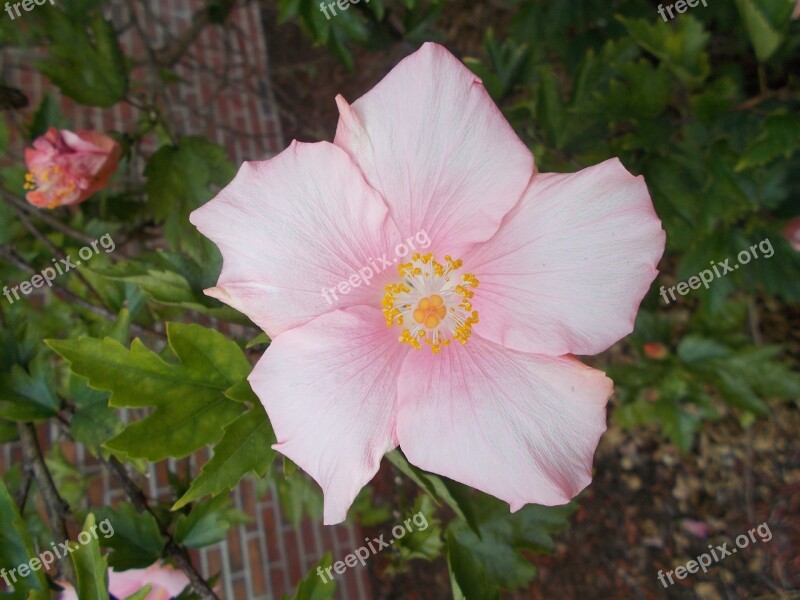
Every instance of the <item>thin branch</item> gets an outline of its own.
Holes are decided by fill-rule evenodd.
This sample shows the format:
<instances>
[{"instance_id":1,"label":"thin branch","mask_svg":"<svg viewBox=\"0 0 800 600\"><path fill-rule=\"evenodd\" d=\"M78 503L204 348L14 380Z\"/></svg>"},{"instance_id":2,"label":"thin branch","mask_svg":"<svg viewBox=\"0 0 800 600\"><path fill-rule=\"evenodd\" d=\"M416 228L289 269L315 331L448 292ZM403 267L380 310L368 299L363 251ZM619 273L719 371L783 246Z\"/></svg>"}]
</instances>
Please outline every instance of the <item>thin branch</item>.
<instances>
[{"instance_id":1,"label":"thin branch","mask_svg":"<svg viewBox=\"0 0 800 600\"><path fill-rule=\"evenodd\" d=\"M39 231L22 210L16 209L18 218L25 228L50 252L57 258L63 259L68 258L66 254L49 241L49 239L40 231ZM81 272L76 270L75 275L84 285L89 293L105 308L107 307L104 301L97 291Z\"/></svg>"},{"instance_id":2,"label":"thin branch","mask_svg":"<svg viewBox=\"0 0 800 600\"><path fill-rule=\"evenodd\" d=\"M30 466L23 466L23 479L17 492L15 495L15 503L20 514L24 513L25 507L33 478L33 473Z\"/></svg>"},{"instance_id":3,"label":"thin branch","mask_svg":"<svg viewBox=\"0 0 800 600\"><path fill-rule=\"evenodd\" d=\"M1 188L0 192L11 205L17 209L21 210L33 215L53 229L85 244L90 244L96 240L81 232L70 227L57 219L54 218L41 209L38 209L18 199L12 194Z\"/></svg>"},{"instance_id":4,"label":"thin branch","mask_svg":"<svg viewBox=\"0 0 800 600\"><path fill-rule=\"evenodd\" d=\"M180 569L187 575L195 591L204 600L220 600L194 566L186 549L176 542L168 527L150 505L147 497L144 493L128 474L124 464L111 454L107 459L101 454L97 454L100 460L106 468L110 472L118 479L123 489L138 512L150 514L156 522L160 532L167 540L164 549L165 554L172 558ZM70 420L65 417L61 416L58 421L64 433L74 440L70 427ZM71 416L76 413L76 406L63 397L59 397L66 413Z\"/></svg>"},{"instance_id":5,"label":"thin branch","mask_svg":"<svg viewBox=\"0 0 800 600\"><path fill-rule=\"evenodd\" d=\"M755 345L759 346L763 344L763 339L761 333L761 321L758 307L754 299L750 298L748 302L748 322L751 336Z\"/></svg>"},{"instance_id":6,"label":"thin branch","mask_svg":"<svg viewBox=\"0 0 800 600\"><path fill-rule=\"evenodd\" d=\"M51 529L56 538L66 541L70 539L66 521L71 518L68 505L59 494L43 456L39 443L35 427L32 423L18 423L18 429L24 455L35 480L39 491L44 501ZM59 561L57 565L58 578L63 577L71 583L75 585L75 578L72 564L68 561Z\"/></svg>"},{"instance_id":7,"label":"thin branch","mask_svg":"<svg viewBox=\"0 0 800 600\"><path fill-rule=\"evenodd\" d=\"M768 90L761 93L759 95L742 102L733 107L733 109L738 111L743 110L750 110L762 103L772 99L783 100L788 100L795 99L800 100L800 95L795 91L787 89L782 89L780 90Z\"/></svg>"},{"instance_id":8,"label":"thin branch","mask_svg":"<svg viewBox=\"0 0 800 600\"><path fill-rule=\"evenodd\" d=\"M99 316L111 321L115 321L118 316L108 309L93 304L64 287L54 281L51 281L54 292L63 296L74 304ZM0 246L0 254L19 269L32 275L39 274L36 270L22 259L7 246ZM131 330L137 335L151 336L160 339L166 339L165 334L150 328L135 323L131 323Z\"/></svg>"},{"instance_id":9,"label":"thin branch","mask_svg":"<svg viewBox=\"0 0 800 600\"><path fill-rule=\"evenodd\" d=\"M200 595L203 600L219 600L218 597L194 566L187 551L175 541L167 526L150 506L146 496L129 476L123 464L112 455L107 459L100 456L101 461L117 478L136 509L140 512L148 512L155 520L161 533L167 540L165 551L175 562L178 567L185 573L190 580L194 591Z\"/></svg>"}]
</instances>

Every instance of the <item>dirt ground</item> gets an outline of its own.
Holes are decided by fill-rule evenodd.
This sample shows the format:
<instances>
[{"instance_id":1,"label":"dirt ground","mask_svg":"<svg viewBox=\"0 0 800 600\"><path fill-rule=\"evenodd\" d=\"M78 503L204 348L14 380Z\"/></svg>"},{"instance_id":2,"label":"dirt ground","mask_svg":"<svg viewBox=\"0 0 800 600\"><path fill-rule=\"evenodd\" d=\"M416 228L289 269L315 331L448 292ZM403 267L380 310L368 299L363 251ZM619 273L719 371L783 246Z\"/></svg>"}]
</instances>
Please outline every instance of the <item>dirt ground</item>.
<instances>
[{"instance_id":1,"label":"dirt ground","mask_svg":"<svg viewBox=\"0 0 800 600\"><path fill-rule=\"evenodd\" d=\"M684 457L653 428L626 432L612 424L602 439L595 461L596 474L592 485L579 497L579 507L566 531L556 536L556 552L551 556L531 556L540 571L530 590L506 598L545 599L553 598L644 599L679 598L708 600L787 599L800 598L800 449L800 412L797 404L774 404L772 415L745 430L730 411L719 421L705 426L692 453ZM268 36L271 68L286 141L296 138L303 141L332 140L337 118L334 96L340 92L351 102L373 86L391 67L413 49L396 44L383 53L356 51L356 70L350 74L323 48L314 48L293 23L278 26L268 10L264 18ZM381 578L379 564L372 573L375 599L447 599L451 596L446 564L442 558L433 564L417 562L410 573L388 581ZM665 589L658 579L658 570L669 571L726 542L731 548L736 537L766 522L773 537L768 541L754 534L757 541L710 566L707 573L691 574ZM761 323L765 342L785 343L800 364L800 315L770 300L761 306ZM479 55L482 32L470 24L486 22L486 12L498 9L470 2L471 12L464 10L450 16L446 43L455 53ZM501 24L506 15L492 14ZM385 466L379 477L391 476Z\"/></svg>"}]
</instances>

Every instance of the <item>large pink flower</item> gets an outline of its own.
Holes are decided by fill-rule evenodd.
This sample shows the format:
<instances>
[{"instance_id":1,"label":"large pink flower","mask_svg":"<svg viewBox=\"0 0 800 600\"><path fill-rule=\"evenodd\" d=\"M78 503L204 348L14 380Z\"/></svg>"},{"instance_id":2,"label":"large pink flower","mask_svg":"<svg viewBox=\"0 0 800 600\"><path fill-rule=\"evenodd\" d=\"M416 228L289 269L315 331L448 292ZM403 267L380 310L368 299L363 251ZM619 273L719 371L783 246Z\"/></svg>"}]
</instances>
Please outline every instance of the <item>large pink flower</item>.
<instances>
[{"instance_id":1,"label":"large pink flower","mask_svg":"<svg viewBox=\"0 0 800 600\"><path fill-rule=\"evenodd\" d=\"M574 174L535 174L533 159L475 76L443 47L429 43L400 63L381 83L351 106L338 96L340 119L334 143L295 143L270 161L245 163L232 183L190 217L193 224L220 247L225 263L217 286L206 292L245 313L274 339L249 379L269 414L278 439L276 448L312 475L325 491L325 524L342 522L356 494L376 473L383 454L399 445L413 464L505 499L515 511L528 502L552 505L567 502L590 482L593 453L605 426L605 407L613 382L570 355L599 353L632 330L638 306L654 277L666 241L642 178L630 175L616 158Z\"/></svg>"},{"instance_id":2,"label":"large pink flower","mask_svg":"<svg viewBox=\"0 0 800 600\"><path fill-rule=\"evenodd\" d=\"M190 583L189 579L183 572L168 566L155 564L145 569L134 569L118 572L108 569L109 586L108 591L116 598L126 598L148 585L152 586L144 600L168 600L179 595ZM59 595L59 600L78 600L78 596L74 588L70 584L60 583L66 589Z\"/></svg>"},{"instance_id":3,"label":"large pink flower","mask_svg":"<svg viewBox=\"0 0 800 600\"><path fill-rule=\"evenodd\" d=\"M53 208L78 204L108 185L111 176L117 168L121 155L121 148L115 140L99 132L93 131L80 131L76 133L68 130L57 130L51 127L46 133L35 140L32 148L26 148L25 159L29 172L26 176L25 188L30 190L25 197L29 203L41 208Z\"/></svg>"}]
</instances>

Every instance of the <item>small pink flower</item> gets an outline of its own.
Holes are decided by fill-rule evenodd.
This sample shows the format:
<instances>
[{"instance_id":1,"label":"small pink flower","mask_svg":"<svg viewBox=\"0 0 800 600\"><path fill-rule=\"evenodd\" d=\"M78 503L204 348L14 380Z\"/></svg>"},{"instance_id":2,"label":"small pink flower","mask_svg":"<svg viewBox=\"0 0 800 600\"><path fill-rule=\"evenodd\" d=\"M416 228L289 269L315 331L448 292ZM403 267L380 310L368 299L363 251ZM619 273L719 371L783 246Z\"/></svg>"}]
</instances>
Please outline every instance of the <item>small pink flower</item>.
<instances>
[{"instance_id":1,"label":"small pink flower","mask_svg":"<svg viewBox=\"0 0 800 600\"><path fill-rule=\"evenodd\" d=\"M800 18L800 0L797 0L797 2L793 12L792 19L796 19Z\"/></svg>"},{"instance_id":2,"label":"small pink flower","mask_svg":"<svg viewBox=\"0 0 800 600\"><path fill-rule=\"evenodd\" d=\"M116 141L104 134L94 131L73 132L51 128L46 133L35 140L32 148L26 148L25 159L29 172L26 176L25 189L31 190L25 195L29 203L40 208L54 208L79 204L108 185L111 176L116 169L121 156L121 148Z\"/></svg>"},{"instance_id":3,"label":"small pink flower","mask_svg":"<svg viewBox=\"0 0 800 600\"><path fill-rule=\"evenodd\" d=\"M375 88L351 105L337 96L340 118L334 143L296 143L270 161L244 163L234 181L189 219L219 246L225 261L217 286L205 292L245 313L271 336L273 342L248 379L270 415L278 440L275 448L299 464L325 491L324 523L340 523L359 490L374 476L384 453L399 446L413 464L507 500L514 512L527 503L564 504L590 483L593 452L606 426L605 409L613 384L602 372L583 365L571 355L599 353L632 331L638 307L656 274L666 239L642 178L631 175L616 158L574 174L536 173L533 158L489 97L480 80L443 47L429 42L394 68Z\"/></svg>"},{"instance_id":4,"label":"small pink flower","mask_svg":"<svg viewBox=\"0 0 800 600\"><path fill-rule=\"evenodd\" d=\"M188 577L181 571L169 566L155 564L145 569L134 569L118 572L108 569L109 585L108 592L121 599L129 596L148 585L152 586L144 600L168 600L179 595L190 583ZM61 583L60 585L66 589L59 595L59 600L79 600L76 591L70 584Z\"/></svg>"},{"instance_id":5,"label":"small pink flower","mask_svg":"<svg viewBox=\"0 0 800 600\"><path fill-rule=\"evenodd\" d=\"M788 222L784 230L784 234L794 250L800 252L800 217L795 217Z\"/></svg>"}]
</instances>

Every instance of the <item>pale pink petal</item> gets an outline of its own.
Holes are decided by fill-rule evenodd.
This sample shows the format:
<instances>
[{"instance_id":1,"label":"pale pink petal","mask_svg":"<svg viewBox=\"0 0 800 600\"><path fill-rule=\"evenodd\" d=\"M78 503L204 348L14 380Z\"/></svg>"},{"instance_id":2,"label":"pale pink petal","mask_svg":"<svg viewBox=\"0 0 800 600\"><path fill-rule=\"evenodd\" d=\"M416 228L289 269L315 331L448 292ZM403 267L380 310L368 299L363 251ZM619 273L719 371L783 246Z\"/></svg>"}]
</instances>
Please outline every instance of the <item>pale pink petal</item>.
<instances>
[{"instance_id":1,"label":"pale pink petal","mask_svg":"<svg viewBox=\"0 0 800 600\"><path fill-rule=\"evenodd\" d=\"M63 591L58 594L58 600L79 600L77 593L75 589L70 583L63 581L58 581L57 584L63 588Z\"/></svg>"},{"instance_id":2,"label":"pale pink petal","mask_svg":"<svg viewBox=\"0 0 800 600\"><path fill-rule=\"evenodd\" d=\"M318 482L325 494L324 524L335 524L345 519L347 511L358 492L376 474L382 456L397 445L394 430L397 378L409 346L399 343L397 328L386 328L383 314L376 308L361 306L326 314L304 325L285 332L274 340L249 377L252 386L267 411L277 437L275 448L295 462Z\"/></svg>"},{"instance_id":3,"label":"pale pink petal","mask_svg":"<svg viewBox=\"0 0 800 600\"><path fill-rule=\"evenodd\" d=\"M439 254L448 253L457 257L472 244L488 239L497 229L503 217L519 199L533 174L533 156L516 135L477 77L442 46L427 42L421 49L403 60L374 88L349 106L341 96L337 97L340 118L334 143L346 149L361 168L371 186L382 193L404 238L425 229L433 240L432 251Z\"/></svg>"},{"instance_id":4,"label":"pale pink petal","mask_svg":"<svg viewBox=\"0 0 800 600\"><path fill-rule=\"evenodd\" d=\"M176 597L191 583L185 573L172 567L155 564L145 569L134 569L118 572L109 569L109 592L120 599L126 598L148 585L152 586L145 600L167 600L172 597Z\"/></svg>"},{"instance_id":5,"label":"pale pink petal","mask_svg":"<svg viewBox=\"0 0 800 600\"><path fill-rule=\"evenodd\" d=\"M472 302L480 317L480 324L474 328L477 334L514 349L551 355L573 354L594 354L602 351L632 331L638 307L657 273L656 266L664 250L665 234L655 213L643 178L630 175L616 158L573 174L539 174L534 179L519 205L509 214L495 237L464 257L464 268L475 274L480 282Z\"/></svg>"},{"instance_id":6,"label":"pale pink petal","mask_svg":"<svg viewBox=\"0 0 800 600\"><path fill-rule=\"evenodd\" d=\"M97 132L85 131L73 132L69 130L61 130L60 133L63 141L72 152L81 153L90 153L105 154L110 150L110 146L104 149L105 141L112 139L102 134L97 137Z\"/></svg>"},{"instance_id":7,"label":"pale pink petal","mask_svg":"<svg viewBox=\"0 0 800 600\"><path fill-rule=\"evenodd\" d=\"M466 345L448 348L435 356L423 351L411 352L404 363L398 387L397 435L401 448L411 463L425 470L445 476L507 501L514 512L527 503L550 505L566 503L590 483L593 454L600 436L606 428L605 407L612 390L612 382L601 372L588 367L571 357L552 357L515 352L474 335Z\"/></svg>"},{"instance_id":8,"label":"pale pink petal","mask_svg":"<svg viewBox=\"0 0 800 600\"><path fill-rule=\"evenodd\" d=\"M363 304L379 307L386 283L396 277L396 270L381 264L380 259L394 260L389 252L399 241L399 235L380 196L366 184L362 175L343 150L327 142L311 144L293 142L287 150L269 161L244 163L234 180L211 201L191 214L190 221L220 248L225 262L217 286L206 292L247 315L272 337L334 309Z\"/></svg>"}]
</instances>

